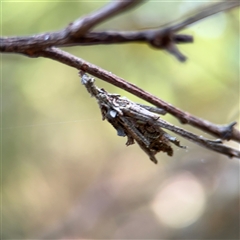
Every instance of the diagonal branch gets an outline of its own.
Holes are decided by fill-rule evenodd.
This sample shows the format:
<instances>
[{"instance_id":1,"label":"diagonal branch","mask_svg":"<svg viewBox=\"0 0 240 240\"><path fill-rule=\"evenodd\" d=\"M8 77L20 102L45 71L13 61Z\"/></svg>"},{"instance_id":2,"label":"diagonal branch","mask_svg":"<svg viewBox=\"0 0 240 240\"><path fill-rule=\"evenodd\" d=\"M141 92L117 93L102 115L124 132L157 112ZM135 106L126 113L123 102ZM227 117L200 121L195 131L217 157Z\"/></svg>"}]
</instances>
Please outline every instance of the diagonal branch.
<instances>
[{"instance_id":1,"label":"diagonal branch","mask_svg":"<svg viewBox=\"0 0 240 240\"><path fill-rule=\"evenodd\" d=\"M79 37L83 35L97 25L98 25L104 21L114 16L114 17L118 14L123 13L121 12L131 9L146 0L133 0L117 1L115 0L106 5L102 8L86 16L80 18L76 20L67 27L70 36L77 37Z\"/></svg>"},{"instance_id":2,"label":"diagonal branch","mask_svg":"<svg viewBox=\"0 0 240 240\"><path fill-rule=\"evenodd\" d=\"M61 50L56 48L51 48L46 50L40 50L36 52L30 56L39 57L44 57L52 59L63 63L70 66L88 73L96 77L116 86L125 90L130 93L156 106L165 110L170 114L177 118L181 123L190 125L200 129L212 135L222 139L228 140L232 140L240 142L240 133L235 127L234 129L235 122L227 125L217 125L210 122L194 116L189 113L183 111L154 96L138 87L133 84L128 82L121 78L101 68L82 59Z\"/></svg>"},{"instance_id":3,"label":"diagonal branch","mask_svg":"<svg viewBox=\"0 0 240 240\"><path fill-rule=\"evenodd\" d=\"M222 140L210 140L192 133L186 130L173 125L161 119L158 114L153 113L143 106L141 106L117 94L113 94L109 93L103 89L98 88L94 83L94 78L89 77L86 73L80 70L81 81L89 93L96 98L104 120L107 119L108 122L117 130L118 136L127 137L128 139L126 145L128 146L134 144L134 139L145 153L146 152L150 159L155 163L157 163L155 156L158 152L166 152L169 156L173 156L173 150L170 143L172 143L181 148L186 148L181 146L179 141L175 138L163 131L162 128L167 129L201 146L228 156L233 157L240 158L240 151L234 149L222 144Z\"/></svg>"},{"instance_id":4,"label":"diagonal branch","mask_svg":"<svg viewBox=\"0 0 240 240\"><path fill-rule=\"evenodd\" d=\"M158 126L169 130L181 136L186 139L195 143L201 146L228 156L233 157L240 158L240 151L229 147L225 145L223 145L221 141L217 140L210 140L192 133L188 131L177 126L171 124L161 119L159 119L153 123ZM142 117L142 120L149 121L151 120L153 122L148 116L138 116L140 120Z\"/></svg>"},{"instance_id":5,"label":"diagonal branch","mask_svg":"<svg viewBox=\"0 0 240 240\"><path fill-rule=\"evenodd\" d=\"M206 7L201 10L198 10L198 13L191 14L192 16L183 21L178 23L179 24L173 24L166 28L174 32L182 30L192 24L210 16L218 13L224 11L230 10L233 8L240 6L240 1L238 0L236 1L226 1L214 4Z\"/></svg>"}]
</instances>

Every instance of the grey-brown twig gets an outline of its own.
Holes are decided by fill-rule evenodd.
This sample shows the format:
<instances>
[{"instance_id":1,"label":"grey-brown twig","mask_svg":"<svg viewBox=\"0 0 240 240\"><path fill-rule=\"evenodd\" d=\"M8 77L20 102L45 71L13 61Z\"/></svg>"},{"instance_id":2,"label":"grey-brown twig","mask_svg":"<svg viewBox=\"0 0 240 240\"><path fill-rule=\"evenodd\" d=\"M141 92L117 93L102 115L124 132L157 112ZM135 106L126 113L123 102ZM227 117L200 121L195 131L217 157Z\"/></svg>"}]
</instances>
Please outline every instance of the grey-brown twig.
<instances>
[{"instance_id":1,"label":"grey-brown twig","mask_svg":"<svg viewBox=\"0 0 240 240\"><path fill-rule=\"evenodd\" d=\"M124 11L131 9L131 8L136 6L146 0L133 0L117 1L115 0L106 5L102 8L86 16L80 18L69 24L69 25L66 29L68 33L66 34L75 38L79 37L83 35L90 30L95 26L112 17L117 15Z\"/></svg>"},{"instance_id":2,"label":"grey-brown twig","mask_svg":"<svg viewBox=\"0 0 240 240\"><path fill-rule=\"evenodd\" d=\"M43 50L35 53L35 58L40 56L56 60L70 66L88 73L94 76L118 87L123 89L144 100L158 107L163 109L170 114L177 118L180 122L184 124L188 124L200 129L216 137L227 140L232 140L240 142L240 133L235 127L234 129L235 122L230 124L224 125L217 125L210 122L194 116L177 108L153 95L145 91L133 84L128 82L121 78L97 66L75 56L56 48L50 48L52 49Z\"/></svg>"},{"instance_id":3,"label":"grey-brown twig","mask_svg":"<svg viewBox=\"0 0 240 240\"><path fill-rule=\"evenodd\" d=\"M83 45L106 44L111 44L133 42L144 42L157 49L163 49L174 55L179 61L185 61L186 57L178 50L176 44L181 43L188 43L193 42L193 37L189 35L183 35L175 33L179 31L193 23L219 12L228 10L235 7L239 6L239 1L232 2L222 2L208 6L199 12L192 14L192 16L183 21L158 28L159 29L152 29L143 31L119 32L108 31L100 32L89 32L94 26L98 25L105 20L139 4L144 1L131 0L126 1L114 1L97 11L86 16L82 17L71 23L67 27L60 31L40 34L37 34L33 36L21 37L6 37L0 38L0 52L11 53L19 53L29 55L34 54L35 50L43 49L54 46L57 47Z\"/></svg>"},{"instance_id":4,"label":"grey-brown twig","mask_svg":"<svg viewBox=\"0 0 240 240\"><path fill-rule=\"evenodd\" d=\"M210 140L173 125L161 119L157 114L153 113L148 109L125 98L123 98L117 94L111 94L106 91L95 86L94 79L90 77L82 71L80 73L82 83L87 89L91 96L94 96L97 100L104 120L105 118L116 129L119 136L126 137L128 138L126 145L132 145L135 140L154 163L157 163L155 156L158 152L166 152L169 156L173 156L173 150L170 143L172 143L179 147L184 148L176 138L171 136L161 129L163 128L167 129L199 145L228 156L233 157L240 158L240 151L223 145L221 140Z\"/></svg>"}]
</instances>

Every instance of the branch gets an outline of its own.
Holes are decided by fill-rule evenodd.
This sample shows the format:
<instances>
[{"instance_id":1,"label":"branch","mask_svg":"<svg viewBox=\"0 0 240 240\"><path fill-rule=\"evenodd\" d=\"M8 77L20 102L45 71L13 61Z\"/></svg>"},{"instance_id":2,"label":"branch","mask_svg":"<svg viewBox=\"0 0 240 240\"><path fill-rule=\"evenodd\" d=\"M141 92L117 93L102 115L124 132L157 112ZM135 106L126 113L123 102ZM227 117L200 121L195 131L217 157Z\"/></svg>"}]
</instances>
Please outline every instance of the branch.
<instances>
[{"instance_id":1,"label":"branch","mask_svg":"<svg viewBox=\"0 0 240 240\"><path fill-rule=\"evenodd\" d=\"M85 34L85 35L78 39L72 39L72 42L69 42L67 46L84 46L88 45L109 44L120 44L134 42L142 43L146 43L146 42L150 44L149 39L153 36L151 35L156 35L159 30L157 29L158 30L154 30L132 31L93 31ZM193 41L193 37L189 35L179 34L174 34L173 36L173 40L176 44L187 43L192 43Z\"/></svg>"},{"instance_id":2,"label":"branch","mask_svg":"<svg viewBox=\"0 0 240 240\"><path fill-rule=\"evenodd\" d=\"M240 6L240 4L239 0L235 1L226 1L214 4L210 6L208 6L199 11L198 9L198 13L191 14L192 16L183 21L176 24L171 25L165 29L168 29L175 32L178 31L182 30L188 26L192 24L210 16L216 14L220 12L229 10L234 8Z\"/></svg>"},{"instance_id":3,"label":"branch","mask_svg":"<svg viewBox=\"0 0 240 240\"><path fill-rule=\"evenodd\" d=\"M154 124L158 126L169 130L175 133L192 142L201 146L220 153L226 155L230 157L233 157L240 158L240 151L234 149L222 144L223 143L219 140L210 140L192 133L186 130L179 127L173 125L161 119L158 119ZM140 116L146 121L150 121L150 118L147 116ZM153 119L152 122L153 124Z\"/></svg>"},{"instance_id":4,"label":"branch","mask_svg":"<svg viewBox=\"0 0 240 240\"><path fill-rule=\"evenodd\" d=\"M55 46L55 47L102 44L111 44L133 42L138 42L147 43L151 46L158 49L163 49L174 55L179 61L185 61L186 57L180 52L176 46L176 44L193 42L193 37L189 35L176 34L177 31L181 30L189 25L202 19L210 16L219 12L231 9L240 5L240 2L222 2L208 6L199 13L195 13L192 17L188 18L180 23L174 24L157 29L153 29L142 31L118 32L111 31L99 32L87 32L95 26L100 23L116 14L135 6L143 1L131 0L133 1L116 1L112 2L96 12L81 18L72 23L66 28L58 32L46 33L36 35L27 37L8 37L0 38L0 52L27 53L28 56L35 50Z\"/></svg>"},{"instance_id":5,"label":"branch","mask_svg":"<svg viewBox=\"0 0 240 240\"><path fill-rule=\"evenodd\" d=\"M149 157L154 163L158 162L155 156L158 152L166 152L169 156L173 156L173 150L170 143L173 143L180 148L184 148L176 138L171 136L162 130L163 127L201 146L228 156L233 157L240 158L240 151L223 145L221 140L210 140L194 134L171 124L161 119L158 114L152 113L150 109L131 101L124 97L124 98L117 94L111 94L104 90L97 87L94 83L94 78L89 77L84 71L80 71L81 81L89 93L96 98L104 120L105 119L116 129L119 136L126 137L128 138L126 145L128 146L134 144L135 140L140 147Z\"/></svg>"},{"instance_id":6,"label":"branch","mask_svg":"<svg viewBox=\"0 0 240 240\"><path fill-rule=\"evenodd\" d=\"M41 50L30 55L36 57L44 57L52 59L88 73L94 76L118 87L125 90L130 93L158 107L163 109L178 119L182 123L191 125L208 133L219 138L226 140L232 140L240 142L240 133L234 126L236 122L226 125L217 125L205 120L198 118L171 105L155 96L154 96L131 83L130 83L119 77L101 68L82 59L61 50L56 48L52 48L45 50Z\"/></svg>"},{"instance_id":7,"label":"branch","mask_svg":"<svg viewBox=\"0 0 240 240\"><path fill-rule=\"evenodd\" d=\"M98 25L104 21L123 12L132 8L146 0L133 0L117 1L115 0L106 5L102 8L86 16L80 18L75 21L69 25L66 29L69 35L69 36L73 36L74 38L79 37L83 35L90 30L95 26Z\"/></svg>"},{"instance_id":8,"label":"branch","mask_svg":"<svg viewBox=\"0 0 240 240\"><path fill-rule=\"evenodd\" d=\"M65 28L60 31L38 34L32 36L22 37L8 37L0 38L0 52L7 52L22 53L26 51L30 53L32 49L41 49L53 46L64 46L81 37L95 26L98 25L104 21L143 2L145 0L134 0L116 1L116 0L111 2L102 8L86 16L80 18L71 23Z\"/></svg>"}]
</instances>

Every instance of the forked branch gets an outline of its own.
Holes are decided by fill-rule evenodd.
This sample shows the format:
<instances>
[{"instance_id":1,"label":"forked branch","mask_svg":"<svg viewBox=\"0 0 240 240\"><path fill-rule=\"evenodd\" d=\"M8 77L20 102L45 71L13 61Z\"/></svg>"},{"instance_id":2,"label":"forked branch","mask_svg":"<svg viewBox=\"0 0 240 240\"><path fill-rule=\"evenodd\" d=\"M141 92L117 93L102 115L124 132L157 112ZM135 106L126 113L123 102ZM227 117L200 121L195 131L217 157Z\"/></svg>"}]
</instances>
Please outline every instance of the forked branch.
<instances>
[{"instance_id":1,"label":"forked branch","mask_svg":"<svg viewBox=\"0 0 240 240\"><path fill-rule=\"evenodd\" d=\"M188 18L182 21L164 26L154 29L139 31L121 32L111 31L95 32L91 30L97 25L120 13L140 4L144 0L131 0L121 1L115 0L102 8L86 16L82 17L71 23L61 31L46 33L25 37L6 37L0 38L0 52L24 54L29 57L46 57L83 71L127 91L152 104L177 118L181 123L191 125L218 138L225 140L232 140L240 142L240 133L234 126L236 122L225 125L217 125L210 122L194 116L175 107L168 103L115 75L101 68L57 48L63 46L91 45L98 44L110 44L134 42L148 43L152 47L165 50L172 54L180 61L185 61L186 57L178 50L176 44L193 42L192 36L188 35L178 34L177 32L202 19L222 11L226 11L240 5L240 1L226 1L210 5L199 11L194 13ZM136 133L129 128L129 117L121 119L121 123L125 126L128 137L128 144L131 144L134 138L138 142L139 146L150 156L151 160L156 161L154 156L159 150L164 151L171 155L171 147L169 147L168 141L172 142L176 145L180 146L177 141L160 134L161 141L166 143L160 146L151 137L146 140L141 136L139 136L144 133L142 124L138 125L137 129L141 134ZM214 141L203 138L179 128L159 119L154 122L154 126L165 128L190 140L203 146L231 157L239 157L239 151L230 148L224 145L219 141ZM135 112L135 120L147 122L153 124L147 116L140 116ZM130 125L132 125L131 119Z\"/></svg>"},{"instance_id":2,"label":"forked branch","mask_svg":"<svg viewBox=\"0 0 240 240\"><path fill-rule=\"evenodd\" d=\"M176 44L183 43L189 43L193 42L193 36L178 34L177 32L202 19L222 11L226 11L240 5L240 1L229 1L213 4L204 8L196 13L190 14L190 17L182 21L153 29L141 31L119 32L114 31L90 32L92 28L106 20L143 2L143 0L128 0L126 1L113 1L102 8L86 16L82 17L71 23L67 27L60 31L43 33L25 37L6 37L0 38L0 52L11 53L18 53L30 56L34 56L35 51L51 47L64 47L81 45L112 44L132 42L137 42L146 43L155 48L165 50L176 57L180 61L185 61L186 57L177 48Z\"/></svg>"}]
</instances>

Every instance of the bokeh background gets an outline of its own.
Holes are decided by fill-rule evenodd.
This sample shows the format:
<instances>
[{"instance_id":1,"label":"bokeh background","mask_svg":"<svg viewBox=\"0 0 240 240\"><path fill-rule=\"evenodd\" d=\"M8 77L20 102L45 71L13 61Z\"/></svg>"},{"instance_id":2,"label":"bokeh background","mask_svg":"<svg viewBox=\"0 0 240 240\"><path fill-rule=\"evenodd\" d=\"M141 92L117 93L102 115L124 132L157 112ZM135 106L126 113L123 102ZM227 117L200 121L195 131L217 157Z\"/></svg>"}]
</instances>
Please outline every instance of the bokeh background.
<instances>
[{"instance_id":1,"label":"bokeh background","mask_svg":"<svg viewBox=\"0 0 240 240\"><path fill-rule=\"evenodd\" d=\"M20 55L3 54L1 67L2 101L2 239L213 239L237 239L239 235L239 160L231 159L188 142L180 137L182 145L188 146L187 151L175 148L174 157L169 157L163 153L156 155L159 161L158 165L153 164L137 145L125 147L126 138L117 137L115 130L107 122L103 121L95 99L91 98L80 83L77 70L52 60L41 58L32 59ZM190 113L218 124L224 124L239 120L239 8L227 13L220 13L191 26L182 32L193 35L196 41L192 44L178 46L190 59L185 63L180 63L165 52L152 49L145 45L136 43L120 45L73 47L64 49L75 55L101 67L133 83L166 101ZM2 6L2 36L20 36L62 29L77 18L99 8L109 1L83 1L19 2L3 1ZM133 30L157 27L184 17L189 12L211 2L188 1L164 2L149 1L139 7L114 18L98 27L98 29L125 30ZM137 102L141 100L123 91L100 80L96 80L96 84L110 92L120 94ZM210 137L205 133L188 126L182 126L202 136ZM177 120L170 116L163 118L181 127ZM239 148L238 144L228 143L232 147Z\"/></svg>"}]
</instances>

